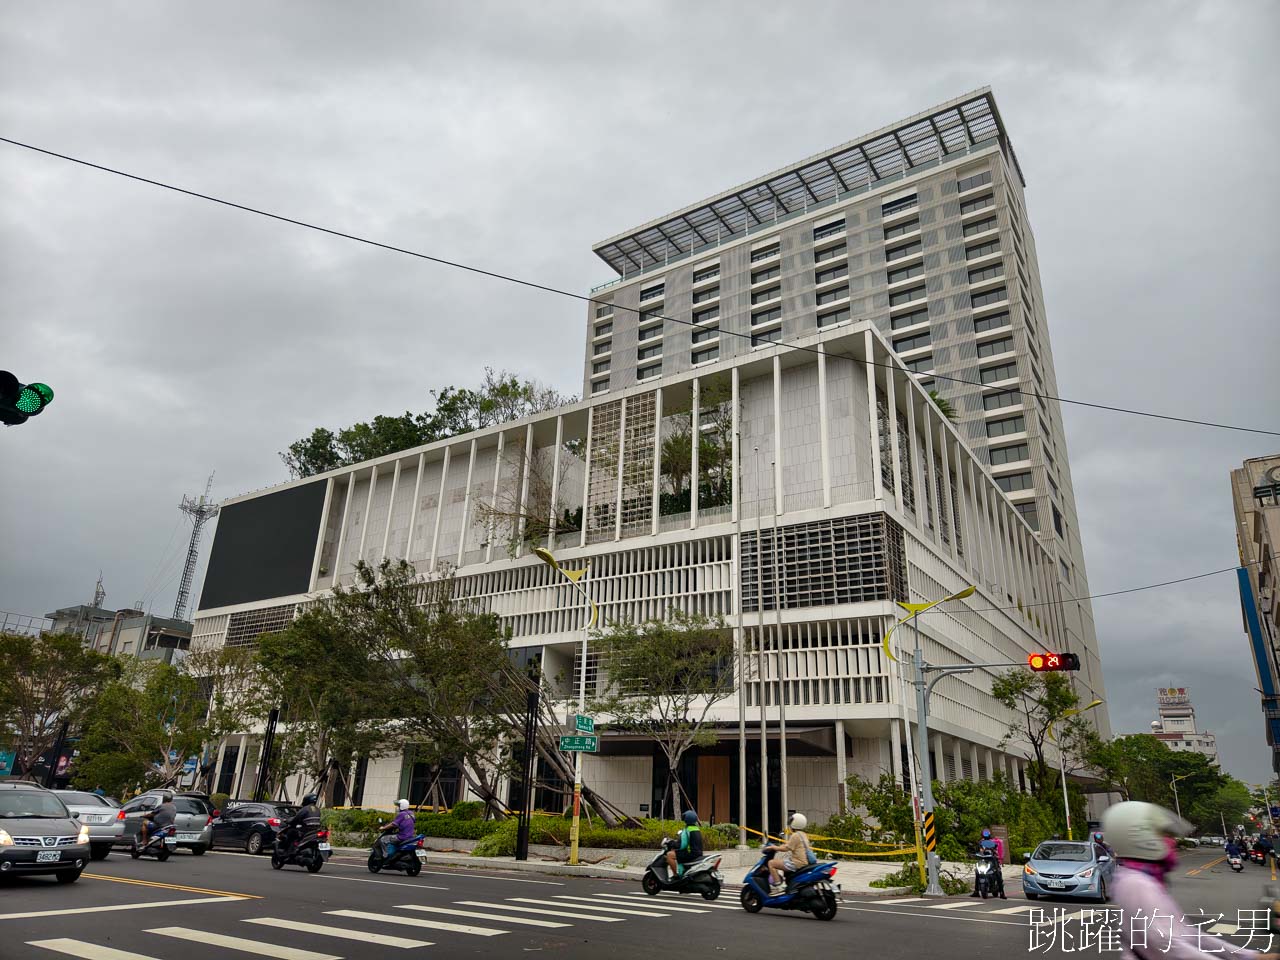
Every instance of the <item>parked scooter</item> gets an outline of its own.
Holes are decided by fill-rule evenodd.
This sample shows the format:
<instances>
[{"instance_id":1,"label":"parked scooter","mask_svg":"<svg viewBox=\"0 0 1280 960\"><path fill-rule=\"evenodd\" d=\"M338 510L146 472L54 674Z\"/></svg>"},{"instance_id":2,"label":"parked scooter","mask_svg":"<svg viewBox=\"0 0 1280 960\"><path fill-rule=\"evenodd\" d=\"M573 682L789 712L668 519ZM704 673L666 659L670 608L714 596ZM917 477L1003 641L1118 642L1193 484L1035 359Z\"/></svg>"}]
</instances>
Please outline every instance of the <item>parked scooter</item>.
<instances>
[{"instance_id":1,"label":"parked scooter","mask_svg":"<svg viewBox=\"0 0 1280 960\"><path fill-rule=\"evenodd\" d=\"M832 920L836 914L837 908L836 894L841 886L834 881L837 865L833 862L820 862L788 875L784 892L777 896L769 896L769 877L767 863L771 855L766 852L746 876L740 895L741 906L749 913L757 913L764 907L809 912L818 920Z\"/></svg>"},{"instance_id":2,"label":"parked scooter","mask_svg":"<svg viewBox=\"0 0 1280 960\"><path fill-rule=\"evenodd\" d=\"M280 836L276 837L271 859L271 866L278 871L288 864L303 866L308 872L315 873L321 870L325 861L333 854L329 839L329 830L320 830L282 846Z\"/></svg>"},{"instance_id":3,"label":"parked scooter","mask_svg":"<svg viewBox=\"0 0 1280 960\"><path fill-rule=\"evenodd\" d=\"M717 899L720 894L723 877L719 870L721 855L712 854L683 865L679 876L673 880L669 878L666 853L675 847L676 842L670 838L664 838L661 852L649 863L641 881L642 888L647 895L655 896L664 891L680 893L698 893L708 901Z\"/></svg>"},{"instance_id":4,"label":"parked scooter","mask_svg":"<svg viewBox=\"0 0 1280 960\"><path fill-rule=\"evenodd\" d=\"M983 899L990 897L997 896L1000 891L1000 886L997 872L1001 868L991 850L982 849L977 852L977 858L975 866L975 888L979 896Z\"/></svg>"},{"instance_id":5,"label":"parked scooter","mask_svg":"<svg viewBox=\"0 0 1280 960\"><path fill-rule=\"evenodd\" d=\"M145 854L152 855L160 862L166 861L177 846L175 825L171 824L160 828L150 835L145 844L139 844L135 835L133 845L130 850L130 855L135 861Z\"/></svg>"},{"instance_id":6,"label":"parked scooter","mask_svg":"<svg viewBox=\"0 0 1280 960\"><path fill-rule=\"evenodd\" d=\"M425 839L425 834L420 834L409 840L399 842L393 838L378 838L371 849L368 860L368 868L370 872L376 874L383 870L394 870L401 871L412 877L419 876L427 853L422 849ZM387 844L388 852L384 853L384 844Z\"/></svg>"}]
</instances>

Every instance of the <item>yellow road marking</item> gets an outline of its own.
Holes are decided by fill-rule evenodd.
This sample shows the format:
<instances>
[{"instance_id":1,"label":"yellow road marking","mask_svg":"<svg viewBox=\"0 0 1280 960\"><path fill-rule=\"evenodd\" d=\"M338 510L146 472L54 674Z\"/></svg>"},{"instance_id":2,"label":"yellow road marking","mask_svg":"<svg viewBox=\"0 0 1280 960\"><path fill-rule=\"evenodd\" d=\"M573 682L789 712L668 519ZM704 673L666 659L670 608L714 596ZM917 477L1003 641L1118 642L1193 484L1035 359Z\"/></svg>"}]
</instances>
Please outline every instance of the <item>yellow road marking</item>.
<instances>
[{"instance_id":1,"label":"yellow road marking","mask_svg":"<svg viewBox=\"0 0 1280 960\"><path fill-rule=\"evenodd\" d=\"M142 886L215 896L227 896L245 899L262 899L262 896L182 885L88 873L83 873L81 877Z\"/></svg>"},{"instance_id":2,"label":"yellow road marking","mask_svg":"<svg viewBox=\"0 0 1280 960\"><path fill-rule=\"evenodd\" d=\"M1275 859L1271 858L1270 867L1271 880L1273 881L1277 880L1277 873Z\"/></svg>"},{"instance_id":3,"label":"yellow road marking","mask_svg":"<svg viewBox=\"0 0 1280 960\"><path fill-rule=\"evenodd\" d=\"M1200 867L1188 871L1186 876L1195 876L1203 871L1226 861L1227 857L1225 855L1219 857ZM1273 870L1273 879L1275 879L1274 874L1274 867Z\"/></svg>"}]
</instances>

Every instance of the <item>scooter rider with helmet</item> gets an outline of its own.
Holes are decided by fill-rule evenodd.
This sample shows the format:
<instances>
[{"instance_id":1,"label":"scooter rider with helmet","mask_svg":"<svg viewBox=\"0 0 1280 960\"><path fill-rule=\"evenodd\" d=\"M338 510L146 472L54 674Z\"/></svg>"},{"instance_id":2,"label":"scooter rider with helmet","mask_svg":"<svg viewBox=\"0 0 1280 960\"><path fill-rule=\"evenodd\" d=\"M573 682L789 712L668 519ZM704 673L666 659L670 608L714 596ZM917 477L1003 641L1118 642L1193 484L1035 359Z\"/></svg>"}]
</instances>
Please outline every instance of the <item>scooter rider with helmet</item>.
<instances>
[{"instance_id":1,"label":"scooter rider with helmet","mask_svg":"<svg viewBox=\"0 0 1280 960\"><path fill-rule=\"evenodd\" d=\"M144 814L139 825L140 841L135 841L140 846L145 846L153 828L157 831L175 823L177 811L174 802L174 794L169 790L163 790L160 796L161 802L155 809Z\"/></svg>"},{"instance_id":2,"label":"scooter rider with helmet","mask_svg":"<svg viewBox=\"0 0 1280 960\"><path fill-rule=\"evenodd\" d=\"M684 828L679 831L676 847L667 851L666 858L671 880L676 880L680 873L679 865L693 862L705 856L697 812L688 809L683 815Z\"/></svg>"},{"instance_id":3,"label":"scooter rider with helmet","mask_svg":"<svg viewBox=\"0 0 1280 960\"><path fill-rule=\"evenodd\" d=\"M793 873L818 862L805 831L808 819L802 814L796 813L791 816L789 823L790 834L782 845L769 845L763 848L762 853L771 852L775 855L766 864L770 877L770 896L779 896L785 889L784 879L787 873Z\"/></svg>"},{"instance_id":4,"label":"scooter rider with helmet","mask_svg":"<svg viewBox=\"0 0 1280 960\"><path fill-rule=\"evenodd\" d=\"M1174 900L1168 888L1168 879L1178 862L1177 837L1190 833L1191 825L1170 811L1155 804L1126 800L1111 807L1103 815L1103 828L1118 861L1112 880L1111 895L1112 904L1126 920L1138 916L1162 919L1146 926L1142 943L1135 948L1131 941L1131 924L1121 922L1118 932L1122 945L1121 960L1142 960L1159 957L1169 960L1185 960L1225 955L1246 960L1280 960L1280 954L1256 952L1207 934L1202 928L1187 923L1183 911Z\"/></svg>"},{"instance_id":5,"label":"scooter rider with helmet","mask_svg":"<svg viewBox=\"0 0 1280 960\"><path fill-rule=\"evenodd\" d=\"M1004 887L1002 864L998 856L998 845L989 828L984 828L981 832L981 838L979 844L979 851L990 855L994 863L993 877L996 883L996 894L1002 899L1007 899ZM977 878L975 873L975 887L971 897L979 896L977 888Z\"/></svg>"},{"instance_id":6,"label":"scooter rider with helmet","mask_svg":"<svg viewBox=\"0 0 1280 960\"><path fill-rule=\"evenodd\" d=\"M281 850L286 851L304 837L319 831L321 824L321 818L318 806L318 795L310 792L302 798L301 808L287 823L277 838Z\"/></svg>"},{"instance_id":7,"label":"scooter rider with helmet","mask_svg":"<svg viewBox=\"0 0 1280 960\"><path fill-rule=\"evenodd\" d=\"M401 798L398 802L398 811L394 819L380 828L380 833L384 835L379 838L382 849L382 855L385 860L392 856L393 842L403 843L413 839L415 835L416 823L414 815L410 810L410 800ZM394 830L395 832L394 840L388 835Z\"/></svg>"}]
</instances>

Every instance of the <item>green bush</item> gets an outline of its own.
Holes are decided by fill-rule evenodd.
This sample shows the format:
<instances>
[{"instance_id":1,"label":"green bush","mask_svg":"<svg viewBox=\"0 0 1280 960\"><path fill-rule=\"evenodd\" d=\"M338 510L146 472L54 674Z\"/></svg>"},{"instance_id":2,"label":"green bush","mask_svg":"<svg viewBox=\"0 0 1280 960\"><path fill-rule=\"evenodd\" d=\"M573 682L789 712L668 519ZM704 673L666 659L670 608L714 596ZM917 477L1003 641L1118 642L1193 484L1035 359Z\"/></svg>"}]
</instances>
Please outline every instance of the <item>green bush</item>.
<instances>
[{"instance_id":1,"label":"green bush","mask_svg":"<svg viewBox=\"0 0 1280 960\"><path fill-rule=\"evenodd\" d=\"M881 889L905 887L917 894L924 892L925 884L921 882L918 863L914 859L904 864L901 869L880 879L871 881L868 886ZM939 881L945 893L953 895L967 892L969 888L967 881L946 870L939 870Z\"/></svg>"},{"instance_id":2,"label":"green bush","mask_svg":"<svg viewBox=\"0 0 1280 960\"><path fill-rule=\"evenodd\" d=\"M216 793L211 795L210 802L214 809L220 812L224 811L227 803L230 798L227 793Z\"/></svg>"},{"instance_id":3,"label":"green bush","mask_svg":"<svg viewBox=\"0 0 1280 960\"><path fill-rule=\"evenodd\" d=\"M484 819L488 807L483 801L462 801L455 804L449 812L455 818L459 820L477 820Z\"/></svg>"}]
</instances>

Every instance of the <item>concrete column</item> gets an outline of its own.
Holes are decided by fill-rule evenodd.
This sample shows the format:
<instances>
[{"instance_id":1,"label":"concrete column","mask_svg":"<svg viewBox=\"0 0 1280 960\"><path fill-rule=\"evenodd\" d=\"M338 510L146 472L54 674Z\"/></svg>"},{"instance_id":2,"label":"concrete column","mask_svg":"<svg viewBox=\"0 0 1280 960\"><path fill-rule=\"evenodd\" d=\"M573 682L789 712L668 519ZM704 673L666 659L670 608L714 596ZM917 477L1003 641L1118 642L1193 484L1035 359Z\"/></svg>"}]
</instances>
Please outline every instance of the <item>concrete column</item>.
<instances>
[{"instance_id":1,"label":"concrete column","mask_svg":"<svg viewBox=\"0 0 1280 960\"><path fill-rule=\"evenodd\" d=\"M583 485L582 494L582 516L579 547L585 547L587 543L587 533L589 521L589 505L591 462L594 418L594 406L589 408L588 415L588 426L584 457Z\"/></svg>"},{"instance_id":2,"label":"concrete column","mask_svg":"<svg viewBox=\"0 0 1280 960\"><path fill-rule=\"evenodd\" d=\"M456 561L456 565L461 566L464 561L465 548L469 530L470 522L474 469L477 456L477 440L473 437L470 443L462 521L460 528Z\"/></svg>"},{"instance_id":3,"label":"concrete column","mask_svg":"<svg viewBox=\"0 0 1280 960\"><path fill-rule=\"evenodd\" d=\"M818 348L818 383L821 473L822 480L823 508L831 507L831 475L827 386L826 352L825 343L819 343Z\"/></svg>"},{"instance_id":4,"label":"concrete column","mask_svg":"<svg viewBox=\"0 0 1280 960\"><path fill-rule=\"evenodd\" d=\"M962 781L965 779L963 769L962 744L959 739L952 740L952 750L953 762L955 766L955 780Z\"/></svg>"},{"instance_id":5,"label":"concrete column","mask_svg":"<svg viewBox=\"0 0 1280 960\"><path fill-rule=\"evenodd\" d=\"M983 778L980 767L978 747L976 743L970 743L971 759L971 771L973 782L981 782Z\"/></svg>"},{"instance_id":6,"label":"concrete column","mask_svg":"<svg viewBox=\"0 0 1280 960\"><path fill-rule=\"evenodd\" d=\"M505 448L505 430L498 433L492 488L489 507L490 511L485 551L485 562L491 562L493 555L494 538L497 533L497 524L493 514L496 510L497 501ZM441 512L443 512L444 500L444 482L442 476L441 493ZM447 470L449 449L447 446L445 466Z\"/></svg>"},{"instance_id":7,"label":"concrete column","mask_svg":"<svg viewBox=\"0 0 1280 960\"><path fill-rule=\"evenodd\" d=\"M900 514L904 511L903 492L903 480L901 468L902 461L898 433L898 420L896 404L896 370L891 368L885 371L888 422L894 498Z\"/></svg>"},{"instance_id":8,"label":"concrete column","mask_svg":"<svg viewBox=\"0 0 1280 960\"><path fill-rule=\"evenodd\" d=\"M524 533L526 525L527 505L531 464L533 453L533 424L529 423L526 428L525 440L522 452L524 461L522 469L519 509L519 517L516 532L516 542L515 553L517 557L522 556L524 551Z\"/></svg>"},{"instance_id":9,"label":"concrete column","mask_svg":"<svg viewBox=\"0 0 1280 960\"><path fill-rule=\"evenodd\" d=\"M872 497L877 501L883 501L884 495L881 480L882 467L880 449L876 388L876 368L873 364L874 356L874 339L869 329L864 334L865 361L864 363L867 382L868 413L871 447L872 473Z\"/></svg>"},{"instance_id":10,"label":"concrete column","mask_svg":"<svg viewBox=\"0 0 1280 960\"><path fill-rule=\"evenodd\" d=\"M690 529L696 529L698 517L699 458L700 434L700 378L694 377L692 384L691 415L690 423L691 429L690 525Z\"/></svg>"},{"instance_id":11,"label":"concrete column","mask_svg":"<svg viewBox=\"0 0 1280 960\"><path fill-rule=\"evenodd\" d=\"M624 477L627 401L624 396L620 401L620 410L615 501L615 520L614 541L621 540L624 487Z\"/></svg>"},{"instance_id":12,"label":"concrete column","mask_svg":"<svg viewBox=\"0 0 1280 960\"><path fill-rule=\"evenodd\" d=\"M948 519L948 527L950 531L950 540L949 549L952 560L959 564L957 545L957 519L953 510L952 489L950 478L950 465L948 451L949 443L948 428L944 418L938 417L939 429L939 452L941 456L942 504L939 511L945 510L945 514Z\"/></svg>"},{"instance_id":13,"label":"concrete column","mask_svg":"<svg viewBox=\"0 0 1280 960\"><path fill-rule=\"evenodd\" d=\"M376 464L371 469L371 476L361 528L358 550L358 560L364 561L366 538L370 522L371 511L378 475L378 468Z\"/></svg>"},{"instance_id":14,"label":"concrete column","mask_svg":"<svg viewBox=\"0 0 1280 960\"><path fill-rule=\"evenodd\" d=\"M345 498L333 571L333 585L339 584L343 561L343 551L345 547L345 537L352 498L354 493L355 476L353 471L348 474L347 490Z\"/></svg>"},{"instance_id":15,"label":"concrete column","mask_svg":"<svg viewBox=\"0 0 1280 960\"><path fill-rule=\"evenodd\" d=\"M731 427L732 431L731 446L731 495L732 507L731 520L735 522L740 520L741 475L740 466L741 451L740 444L740 389L739 368L735 366L731 372L731 396L732 414Z\"/></svg>"},{"instance_id":16,"label":"concrete column","mask_svg":"<svg viewBox=\"0 0 1280 960\"><path fill-rule=\"evenodd\" d=\"M406 541L404 558L407 562L410 558L419 506L422 478L425 467L425 453L420 453L418 459L414 490L409 521L409 527Z\"/></svg>"},{"instance_id":17,"label":"concrete column","mask_svg":"<svg viewBox=\"0 0 1280 960\"><path fill-rule=\"evenodd\" d=\"M785 503L782 479L783 474L781 408L782 373L780 357L776 353L773 358L773 415L774 451L774 479L776 510L780 517L785 511Z\"/></svg>"},{"instance_id":18,"label":"concrete column","mask_svg":"<svg viewBox=\"0 0 1280 960\"><path fill-rule=\"evenodd\" d=\"M557 415L555 439L553 451L553 458L551 488L548 524L548 549L554 551L556 532L558 523L557 510L558 497L561 475L561 456L563 445L563 415Z\"/></svg>"},{"instance_id":19,"label":"concrete column","mask_svg":"<svg viewBox=\"0 0 1280 960\"><path fill-rule=\"evenodd\" d=\"M934 431L933 424L935 405L931 402L922 406L923 422L922 426L925 436L926 482L929 510L933 525L933 539L935 544L941 547L941 517L935 478L936 463L934 453Z\"/></svg>"},{"instance_id":20,"label":"concrete column","mask_svg":"<svg viewBox=\"0 0 1280 960\"><path fill-rule=\"evenodd\" d=\"M945 762L943 750L942 735L936 735L933 739L933 779L937 780L944 783L947 782Z\"/></svg>"},{"instance_id":21,"label":"concrete column","mask_svg":"<svg viewBox=\"0 0 1280 960\"><path fill-rule=\"evenodd\" d=\"M335 482L332 476L326 482L325 495L321 513L321 522L317 537L308 589L308 593L317 590L318 573L323 549L325 532L327 528Z\"/></svg>"},{"instance_id":22,"label":"concrete column","mask_svg":"<svg viewBox=\"0 0 1280 960\"><path fill-rule=\"evenodd\" d=\"M393 482L390 494L387 515L382 542L381 551L378 558L379 562L387 557L387 551L394 512L396 499L401 471L401 461L397 460L394 465Z\"/></svg>"},{"instance_id":23,"label":"concrete column","mask_svg":"<svg viewBox=\"0 0 1280 960\"><path fill-rule=\"evenodd\" d=\"M438 554L438 545L441 520L445 505L445 493L448 470L450 462L451 448L447 445L444 450L440 482L438 492L436 512L434 520L432 543L429 559L429 571L435 571Z\"/></svg>"},{"instance_id":24,"label":"concrete column","mask_svg":"<svg viewBox=\"0 0 1280 960\"><path fill-rule=\"evenodd\" d=\"M246 759L249 738L247 734L240 734L240 738L239 748L231 792L232 798L237 798L241 796L241 781L243 776Z\"/></svg>"},{"instance_id":25,"label":"concrete column","mask_svg":"<svg viewBox=\"0 0 1280 960\"><path fill-rule=\"evenodd\" d=\"M834 722L838 787L839 811L842 815L848 811L847 785L846 780L848 775L847 770L846 747L844 721L837 718Z\"/></svg>"},{"instance_id":26,"label":"concrete column","mask_svg":"<svg viewBox=\"0 0 1280 960\"><path fill-rule=\"evenodd\" d=\"M921 494L923 487L921 483L921 470L918 454L918 436L916 426L915 405L915 396L909 385L906 391L908 435L908 462L910 466L914 518L916 529L924 533L924 509Z\"/></svg>"},{"instance_id":27,"label":"concrete column","mask_svg":"<svg viewBox=\"0 0 1280 960\"><path fill-rule=\"evenodd\" d=\"M655 391L655 420L652 483L651 534L655 536L659 533L660 527L661 459L661 437L663 413L663 389L659 386ZM735 387L737 382L737 372L735 367L734 374L734 381ZM734 415L736 423L737 409L735 401Z\"/></svg>"}]
</instances>

